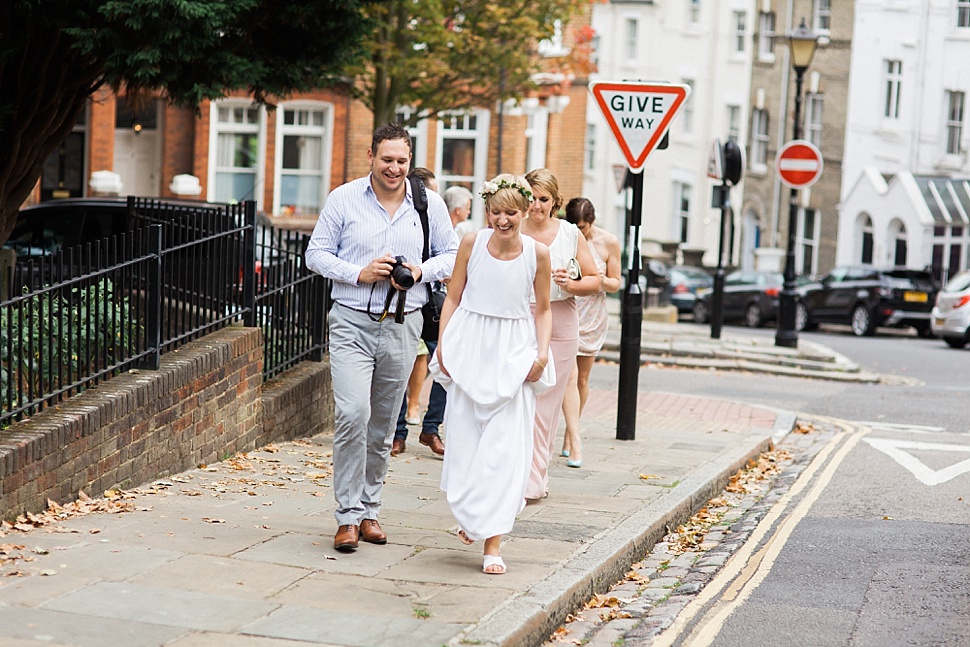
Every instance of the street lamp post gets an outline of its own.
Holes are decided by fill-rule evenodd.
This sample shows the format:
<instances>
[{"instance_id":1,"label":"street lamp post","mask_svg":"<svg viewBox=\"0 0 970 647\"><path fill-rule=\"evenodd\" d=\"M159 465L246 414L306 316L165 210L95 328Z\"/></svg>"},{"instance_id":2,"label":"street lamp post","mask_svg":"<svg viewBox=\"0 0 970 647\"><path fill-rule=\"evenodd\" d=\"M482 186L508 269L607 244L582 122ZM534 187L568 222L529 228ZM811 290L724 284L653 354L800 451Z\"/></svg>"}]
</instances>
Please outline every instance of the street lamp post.
<instances>
[{"instance_id":1,"label":"street lamp post","mask_svg":"<svg viewBox=\"0 0 970 647\"><path fill-rule=\"evenodd\" d=\"M783 288L779 300L779 322L775 340L775 346L797 348L798 336L796 329L796 305L795 246L798 216L798 189L790 188L790 205ZM811 63L817 44L817 35L807 27L803 18L798 28L789 35L789 44L792 64L795 72L795 101L794 108L793 141L800 138L800 125L802 98L802 82L804 73Z\"/></svg>"}]
</instances>

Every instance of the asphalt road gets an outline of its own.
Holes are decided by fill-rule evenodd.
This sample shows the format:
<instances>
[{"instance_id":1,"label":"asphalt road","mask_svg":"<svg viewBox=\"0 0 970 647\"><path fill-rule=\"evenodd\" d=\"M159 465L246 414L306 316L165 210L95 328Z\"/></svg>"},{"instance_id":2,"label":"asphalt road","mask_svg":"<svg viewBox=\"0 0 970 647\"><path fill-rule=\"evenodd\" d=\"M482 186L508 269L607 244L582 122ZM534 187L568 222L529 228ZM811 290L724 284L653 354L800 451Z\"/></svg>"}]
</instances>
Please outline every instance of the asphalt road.
<instances>
[{"instance_id":1,"label":"asphalt road","mask_svg":"<svg viewBox=\"0 0 970 647\"><path fill-rule=\"evenodd\" d=\"M657 390L709 395L796 411L802 420L824 420L841 428L765 518L764 535L743 548L748 557L744 568L711 581L706 602L703 593L653 645L731 646L792 645L819 646L970 645L970 351L950 350L943 342L895 334L860 339L833 329L820 333L805 333L804 337L827 345L869 370L886 375L886 383L861 385L744 374L663 369L656 372Z\"/></svg>"}]
</instances>

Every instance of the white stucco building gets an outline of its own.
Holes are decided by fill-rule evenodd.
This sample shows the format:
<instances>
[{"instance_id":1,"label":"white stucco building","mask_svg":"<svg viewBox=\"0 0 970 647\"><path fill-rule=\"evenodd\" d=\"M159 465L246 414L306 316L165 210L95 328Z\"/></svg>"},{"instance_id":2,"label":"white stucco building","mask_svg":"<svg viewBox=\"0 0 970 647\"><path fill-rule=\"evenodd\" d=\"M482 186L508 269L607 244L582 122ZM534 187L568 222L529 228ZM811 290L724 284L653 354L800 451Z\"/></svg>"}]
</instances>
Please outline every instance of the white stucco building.
<instances>
[{"instance_id":1,"label":"white stucco building","mask_svg":"<svg viewBox=\"0 0 970 647\"><path fill-rule=\"evenodd\" d=\"M721 183L707 177L709 155L714 137L724 141L733 136L742 145L747 139L748 111L752 53L752 29L755 16L755 0L696 0L656 3L647 1L617 0L593 5L592 25L597 35L595 54L598 71L589 81L640 81L690 85L692 91L688 100L675 117L669 129L669 149L653 151L644 165L644 206L641 229L641 239L677 243L683 249L703 249L705 265L716 265L720 211L711 207L713 187ZM587 133L583 194L595 204L599 224L625 241L625 202L616 185L627 165L595 100L587 102ZM740 202L742 187L732 191L732 200Z\"/></svg>"},{"instance_id":2,"label":"white stucco building","mask_svg":"<svg viewBox=\"0 0 970 647\"><path fill-rule=\"evenodd\" d=\"M970 92L970 0L857 0L852 51L839 227L838 262L872 262L878 265L932 266L941 279L968 266L970 243L970 183L962 180L970 177L970 130L967 126L967 102Z\"/></svg>"}]
</instances>

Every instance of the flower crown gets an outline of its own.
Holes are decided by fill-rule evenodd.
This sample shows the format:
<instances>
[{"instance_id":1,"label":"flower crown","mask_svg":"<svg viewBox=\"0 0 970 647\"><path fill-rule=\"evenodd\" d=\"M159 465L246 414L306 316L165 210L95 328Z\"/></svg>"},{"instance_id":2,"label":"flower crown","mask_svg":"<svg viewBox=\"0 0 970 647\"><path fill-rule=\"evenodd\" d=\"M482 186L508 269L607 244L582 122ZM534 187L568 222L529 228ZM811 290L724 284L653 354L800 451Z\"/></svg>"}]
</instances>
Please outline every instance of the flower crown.
<instances>
[{"instance_id":1,"label":"flower crown","mask_svg":"<svg viewBox=\"0 0 970 647\"><path fill-rule=\"evenodd\" d=\"M533 200L533 196L531 191L527 188L515 182L510 182L505 179L502 179L497 182L489 181L484 182L479 193L483 200L487 200L488 196L492 195L502 189L516 189L530 204Z\"/></svg>"}]
</instances>

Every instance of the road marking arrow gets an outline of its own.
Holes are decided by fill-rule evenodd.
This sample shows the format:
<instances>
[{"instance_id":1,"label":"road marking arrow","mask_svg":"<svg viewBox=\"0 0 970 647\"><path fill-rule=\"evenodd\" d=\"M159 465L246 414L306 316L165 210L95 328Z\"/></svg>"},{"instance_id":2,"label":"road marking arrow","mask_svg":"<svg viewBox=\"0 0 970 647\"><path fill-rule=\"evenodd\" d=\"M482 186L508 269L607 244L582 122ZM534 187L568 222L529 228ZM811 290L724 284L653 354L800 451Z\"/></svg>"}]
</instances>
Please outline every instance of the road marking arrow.
<instances>
[{"instance_id":1,"label":"road marking arrow","mask_svg":"<svg viewBox=\"0 0 970 647\"><path fill-rule=\"evenodd\" d=\"M945 482L970 471L970 459L963 460L940 470L935 470L927 466L921 461L906 450L960 452L970 453L970 446L912 441L885 439L864 438L863 440L874 448L884 453L908 470L921 482L928 486L934 486Z\"/></svg>"}]
</instances>

